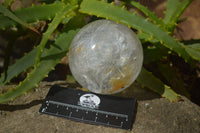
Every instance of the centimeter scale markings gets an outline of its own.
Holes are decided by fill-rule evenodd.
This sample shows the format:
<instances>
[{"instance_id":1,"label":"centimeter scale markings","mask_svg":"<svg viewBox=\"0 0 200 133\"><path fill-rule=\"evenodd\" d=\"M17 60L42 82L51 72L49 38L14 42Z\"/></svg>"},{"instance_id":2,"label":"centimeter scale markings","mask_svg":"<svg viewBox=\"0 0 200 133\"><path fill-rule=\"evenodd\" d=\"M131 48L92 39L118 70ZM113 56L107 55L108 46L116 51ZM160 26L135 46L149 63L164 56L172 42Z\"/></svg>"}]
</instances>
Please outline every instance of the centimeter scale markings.
<instances>
[{"instance_id":1,"label":"centimeter scale markings","mask_svg":"<svg viewBox=\"0 0 200 133\"><path fill-rule=\"evenodd\" d=\"M48 114L55 115L68 118L76 119L78 120L93 121L96 123L98 123L104 125L110 125L112 126L121 128L122 127L124 122L127 121L128 121L128 115L113 113L114 112L109 112L97 110L81 107L69 104L62 103L53 101L46 101L46 107L42 109L41 113L46 113ZM51 110L54 109L56 108L55 112Z\"/></svg>"},{"instance_id":2,"label":"centimeter scale markings","mask_svg":"<svg viewBox=\"0 0 200 133\"><path fill-rule=\"evenodd\" d=\"M124 129L131 130L132 125L136 110L136 99L130 98L123 98L105 95L101 95L92 93L70 88L66 88L57 86L53 86L50 90L45 99L39 111L41 113L47 114L70 119L77 121L93 124L101 125Z\"/></svg>"}]
</instances>

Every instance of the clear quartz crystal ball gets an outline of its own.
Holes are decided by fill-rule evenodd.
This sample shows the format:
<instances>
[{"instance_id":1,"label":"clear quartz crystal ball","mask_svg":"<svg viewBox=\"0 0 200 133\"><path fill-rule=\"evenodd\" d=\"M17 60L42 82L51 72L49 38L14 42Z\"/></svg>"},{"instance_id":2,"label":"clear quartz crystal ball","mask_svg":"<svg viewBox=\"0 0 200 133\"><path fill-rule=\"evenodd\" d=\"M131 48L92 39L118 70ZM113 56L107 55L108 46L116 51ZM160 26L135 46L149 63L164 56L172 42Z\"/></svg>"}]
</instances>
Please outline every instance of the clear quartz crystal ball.
<instances>
[{"instance_id":1,"label":"clear quartz crystal ball","mask_svg":"<svg viewBox=\"0 0 200 133\"><path fill-rule=\"evenodd\" d=\"M74 38L71 44L69 52L69 65L72 73L75 79L85 88L95 93L107 94L111 94L119 92L131 85L140 73L143 61L143 51L142 46L139 40L134 32L126 26L122 24L118 24L112 21L106 20L98 20L88 24L81 29Z\"/></svg>"}]
</instances>

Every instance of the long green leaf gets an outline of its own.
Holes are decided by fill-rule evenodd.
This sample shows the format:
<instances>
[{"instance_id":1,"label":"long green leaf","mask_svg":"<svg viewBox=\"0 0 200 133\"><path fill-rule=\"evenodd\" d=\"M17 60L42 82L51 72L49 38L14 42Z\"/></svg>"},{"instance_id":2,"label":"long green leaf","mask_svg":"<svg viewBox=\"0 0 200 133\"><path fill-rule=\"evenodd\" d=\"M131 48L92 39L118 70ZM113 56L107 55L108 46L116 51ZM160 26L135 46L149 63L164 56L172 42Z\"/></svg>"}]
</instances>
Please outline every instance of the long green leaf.
<instances>
[{"instance_id":1,"label":"long green leaf","mask_svg":"<svg viewBox=\"0 0 200 133\"><path fill-rule=\"evenodd\" d=\"M177 23L178 20L181 15L190 4L193 0L183 0L181 3L180 0L168 0L167 9L165 15L166 15L164 19L164 23L166 24L166 29L167 27L169 31L172 32L173 32L175 27L176 27Z\"/></svg>"},{"instance_id":2,"label":"long green leaf","mask_svg":"<svg viewBox=\"0 0 200 133\"><path fill-rule=\"evenodd\" d=\"M189 55L194 59L198 61L200 61L200 43L195 43L197 44L187 45L186 47L186 51L189 53L187 54L191 54Z\"/></svg>"},{"instance_id":3,"label":"long green leaf","mask_svg":"<svg viewBox=\"0 0 200 133\"><path fill-rule=\"evenodd\" d=\"M76 8L77 8L77 5L73 6L74 5L67 5L62 7L64 8L59 12L56 15L53 20L50 24L47 30L43 35L41 42L40 42L38 51L36 57L35 64L37 64L40 60L41 55L43 52L45 46L49 38L53 32L66 16Z\"/></svg>"},{"instance_id":4,"label":"long green leaf","mask_svg":"<svg viewBox=\"0 0 200 133\"><path fill-rule=\"evenodd\" d=\"M144 47L143 50L144 48L143 52L144 50L143 54L144 52L144 59L143 63L146 64L156 61L158 61L162 59L167 57L168 55L168 49L162 45L160 43L157 39L153 38L147 34L146 34L142 32L143 33L138 33L137 35ZM150 42L155 45L153 47L149 47L148 48L148 45L146 49L145 46L144 46L146 42Z\"/></svg>"},{"instance_id":5,"label":"long green leaf","mask_svg":"<svg viewBox=\"0 0 200 133\"><path fill-rule=\"evenodd\" d=\"M145 50L144 48L144 59L143 63L146 64L156 61L158 61L164 58L167 58L168 54L168 52L167 48L161 45L161 46L160 48L158 43L157 46L158 47L149 48L148 46Z\"/></svg>"},{"instance_id":6,"label":"long green leaf","mask_svg":"<svg viewBox=\"0 0 200 133\"><path fill-rule=\"evenodd\" d=\"M55 45L51 45L53 46L48 50L46 52L46 56L42 58L42 59L37 65L31 73L27 76L25 80L18 85L18 86L13 89L12 90L0 95L0 103L4 103L10 101L19 96L26 93L27 92L33 88L36 87L39 82L54 68L56 64L58 64L63 56L65 56L69 48L69 46L73 38L77 32L78 31L70 31L67 33L62 33L58 39L56 40Z\"/></svg>"},{"instance_id":7,"label":"long green leaf","mask_svg":"<svg viewBox=\"0 0 200 133\"><path fill-rule=\"evenodd\" d=\"M7 68L9 69L5 72L1 74L0 83L0 85L4 85L9 82L10 82L10 80L17 76L22 72L25 71L31 67L33 67L35 62L36 55L38 50L38 47L35 47L33 50L25 55L14 64L11 66ZM48 49L44 49L44 51L41 56L41 58L45 56L46 56L46 52L44 52ZM72 17L73 19L73 16L69 16L67 21L64 22L67 23Z\"/></svg>"},{"instance_id":8,"label":"long green leaf","mask_svg":"<svg viewBox=\"0 0 200 133\"><path fill-rule=\"evenodd\" d=\"M10 81L10 80L18 75L22 72L26 70L32 66L33 66L35 61L34 58L35 57L37 52L37 48L34 49L29 53L20 59L13 65L8 68L7 72L2 73L1 76L0 81L0 85L4 85Z\"/></svg>"},{"instance_id":9,"label":"long green leaf","mask_svg":"<svg viewBox=\"0 0 200 133\"><path fill-rule=\"evenodd\" d=\"M175 13L174 11L174 13L171 20L175 22L177 22L179 18L185 10L190 4L193 0L183 0L179 5L176 11Z\"/></svg>"},{"instance_id":10,"label":"long green leaf","mask_svg":"<svg viewBox=\"0 0 200 133\"><path fill-rule=\"evenodd\" d=\"M36 32L37 32L35 28L34 30L34 28L30 26L25 22L21 19L19 18L14 14L2 5L0 3L0 13L1 13L5 16L6 16L15 21L23 26Z\"/></svg>"},{"instance_id":11,"label":"long green leaf","mask_svg":"<svg viewBox=\"0 0 200 133\"><path fill-rule=\"evenodd\" d=\"M26 8L22 8L13 12L17 17L27 23L35 22L41 20L49 20L56 16L54 15L61 10L64 4L62 3L52 3L54 4L43 5L39 5ZM0 29L1 29L17 25L17 22L3 15L0 15Z\"/></svg>"},{"instance_id":12,"label":"long green leaf","mask_svg":"<svg viewBox=\"0 0 200 133\"><path fill-rule=\"evenodd\" d=\"M163 64L159 63L158 66L158 67L160 71L160 72L170 85L171 87L172 85L173 90L177 91L176 92L185 96L188 98L190 98L190 94L188 90L184 87L184 83L182 79L177 77L176 73L173 68L169 66L169 62L168 64Z\"/></svg>"},{"instance_id":13,"label":"long green leaf","mask_svg":"<svg viewBox=\"0 0 200 133\"><path fill-rule=\"evenodd\" d=\"M131 26L131 27L143 32L147 33L153 37L154 37L160 41L165 46L176 52L177 54L185 59L185 61L187 61L191 59L187 52L185 50L184 45L180 43L177 41L167 33L157 26L158 25L153 24L146 19L135 14L131 13L124 9L111 4L106 3L102 1L90 0L83 0L83 2L81 4L80 11L84 13L88 13L89 14L94 15L119 22L126 25Z\"/></svg>"},{"instance_id":14,"label":"long green leaf","mask_svg":"<svg viewBox=\"0 0 200 133\"><path fill-rule=\"evenodd\" d=\"M142 86L147 87L152 90L164 97L170 100L171 102L178 101L180 98L170 87L166 85L152 74L153 73L148 72L145 68L142 68L141 72L136 80L138 82L142 85Z\"/></svg>"},{"instance_id":15,"label":"long green leaf","mask_svg":"<svg viewBox=\"0 0 200 133\"><path fill-rule=\"evenodd\" d=\"M172 16L173 16L176 11L177 13L177 8L179 8L179 6L180 0L168 0L166 9L165 14L164 20L163 18L164 23L171 23L169 22L173 20Z\"/></svg>"},{"instance_id":16,"label":"long green leaf","mask_svg":"<svg viewBox=\"0 0 200 133\"><path fill-rule=\"evenodd\" d=\"M149 18L156 24L160 25L164 27L164 24L162 20L160 19L162 18L159 18L152 12L146 7L140 4L139 2L131 1L131 4L135 7L139 9L141 11Z\"/></svg>"}]
</instances>

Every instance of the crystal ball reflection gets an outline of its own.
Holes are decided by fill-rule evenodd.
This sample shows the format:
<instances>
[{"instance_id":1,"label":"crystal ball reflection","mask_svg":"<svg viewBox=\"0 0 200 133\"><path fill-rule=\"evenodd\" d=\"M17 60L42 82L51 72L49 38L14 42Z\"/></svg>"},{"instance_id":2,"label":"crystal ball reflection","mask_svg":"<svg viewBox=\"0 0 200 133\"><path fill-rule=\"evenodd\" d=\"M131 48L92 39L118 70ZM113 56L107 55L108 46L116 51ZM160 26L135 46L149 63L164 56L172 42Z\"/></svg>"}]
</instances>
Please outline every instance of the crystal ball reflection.
<instances>
[{"instance_id":1,"label":"crystal ball reflection","mask_svg":"<svg viewBox=\"0 0 200 133\"><path fill-rule=\"evenodd\" d=\"M112 21L106 20L97 20L83 27L77 34L74 38L71 44L69 52L69 65L72 73L76 80L85 88L95 93L107 94L111 94L119 92L131 85L140 73L143 61L143 50L140 42L134 32L126 26L122 24L118 24Z\"/></svg>"}]
</instances>

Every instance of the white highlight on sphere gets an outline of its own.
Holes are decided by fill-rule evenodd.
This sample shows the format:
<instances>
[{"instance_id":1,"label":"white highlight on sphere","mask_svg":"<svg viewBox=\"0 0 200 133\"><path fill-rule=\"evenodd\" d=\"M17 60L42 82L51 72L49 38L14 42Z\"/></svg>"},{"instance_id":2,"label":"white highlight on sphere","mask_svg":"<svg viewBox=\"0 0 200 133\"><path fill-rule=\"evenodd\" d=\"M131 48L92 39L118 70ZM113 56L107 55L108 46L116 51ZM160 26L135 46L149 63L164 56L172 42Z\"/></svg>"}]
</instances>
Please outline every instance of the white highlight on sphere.
<instances>
[{"instance_id":1,"label":"white highlight on sphere","mask_svg":"<svg viewBox=\"0 0 200 133\"><path fill-rule=\"evenodd\" d=\"M143 61L143 51L142 46L139 40L134 32L126 26L122 24L118 24L112 21L106 20L98 20L88 24L81 29L74 38L71 44L69 52L69 65L72 73L76 80L85 88L95 93L107 94L111 94L119 92L131 85L140 73Z\"/></svg>"}]
</instances>

